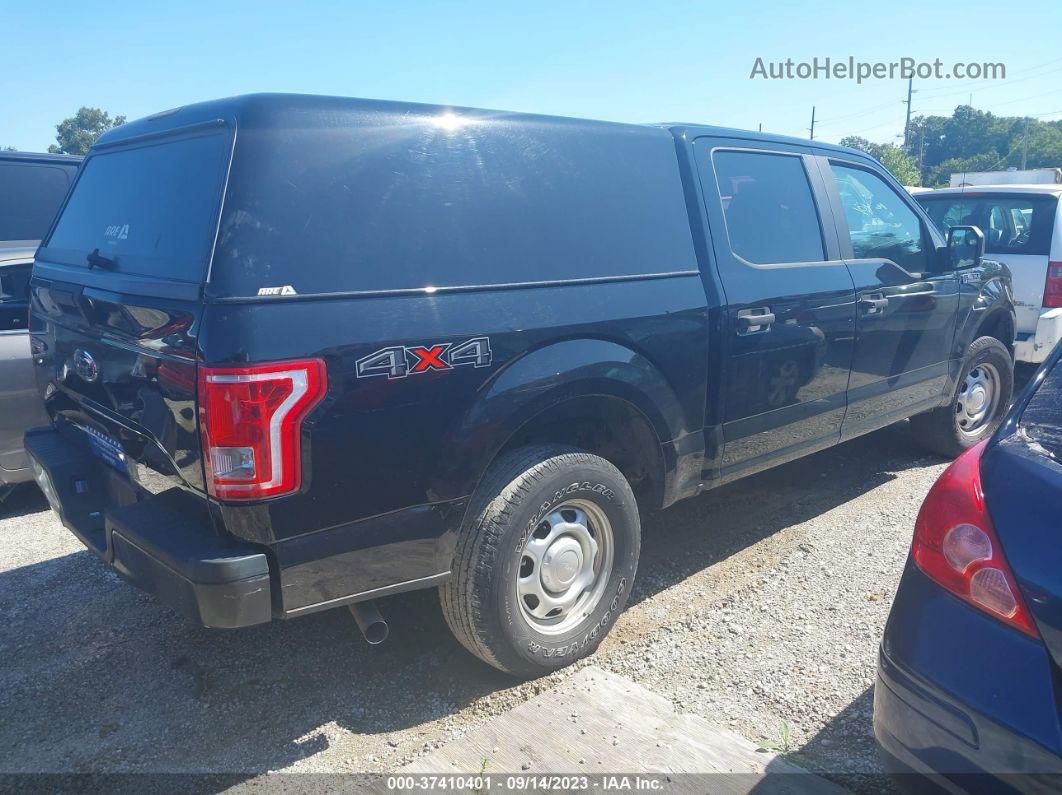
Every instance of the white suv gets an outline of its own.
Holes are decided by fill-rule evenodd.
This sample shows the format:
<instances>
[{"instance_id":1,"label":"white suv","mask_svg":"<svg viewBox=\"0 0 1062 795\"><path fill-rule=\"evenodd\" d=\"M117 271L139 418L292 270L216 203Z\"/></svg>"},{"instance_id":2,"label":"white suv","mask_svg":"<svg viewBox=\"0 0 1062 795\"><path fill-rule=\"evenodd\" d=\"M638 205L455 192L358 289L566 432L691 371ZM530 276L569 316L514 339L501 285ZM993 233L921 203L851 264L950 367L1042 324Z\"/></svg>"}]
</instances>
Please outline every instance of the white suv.
<instances>
[{"instance_id":1,"label":"white suv","mask_svg":"<svg viewBox=\"0 0 1062 795\"><path fill-rule=\"evenodd\" d=\"M1019 362L1042 363L1062 335L1062 214L1057 211L1062 185L994 185L943 189L920 193L915 196L943 233L955 225L976 225L983 231L986 239L986 255L1007 265L1012 273L1016 316L1015 357Z\"/></svg>"}]
</instances>

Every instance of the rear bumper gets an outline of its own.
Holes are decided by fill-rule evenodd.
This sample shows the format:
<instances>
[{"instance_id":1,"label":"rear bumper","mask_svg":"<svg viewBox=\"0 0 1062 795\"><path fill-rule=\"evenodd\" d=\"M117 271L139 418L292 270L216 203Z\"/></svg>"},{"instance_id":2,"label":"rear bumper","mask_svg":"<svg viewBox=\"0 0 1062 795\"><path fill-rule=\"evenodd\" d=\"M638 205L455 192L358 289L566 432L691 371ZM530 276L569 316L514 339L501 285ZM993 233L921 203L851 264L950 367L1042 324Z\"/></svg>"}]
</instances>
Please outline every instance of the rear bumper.
<instances>
[{"instance_id":1,"label":"rear bumper","mask_svg":"<svg viewBox=\"0 0 1062 795\"><path fill-rule=\"evenodd\" d=\"M1062 337L1062 308L1043 309L1038 319L1036 329L1033 333L1019 334L1015 342L1015 358L1019 361L1029 363L1040 364L1046 359L1055 345Z\"/></svg>"},{"instance_id":2,"label":"rear bumper","mask_svg":"<svg viewBox=\"0 0 1062 795\"><path fill-rule=\"evenodd\" d=\"M887 765L903 788L919 792L934 789L950 792L1057 792L1062 782L1062 735L1054 691L1053 665L1043 643L1006 626L948 594L908 562L883 640L874 695L874 733Z\"/></svg>"},{"instance_id":3,"label":"rear bumper","mask_svg":"<svg viewBox=\"0 0 1062 795\"><path fill-rule=\"evenodd\" d=\"M206 627L233 628L271 621L273 611L268 557L259 548L231 543L214 531L205 500L176 487L154 496L101 462L82 444L48 427L28 432L25 440L34 476L62 521L84 544L126 580L159 598L163 603Z\"/></svg>"}]
</instances>

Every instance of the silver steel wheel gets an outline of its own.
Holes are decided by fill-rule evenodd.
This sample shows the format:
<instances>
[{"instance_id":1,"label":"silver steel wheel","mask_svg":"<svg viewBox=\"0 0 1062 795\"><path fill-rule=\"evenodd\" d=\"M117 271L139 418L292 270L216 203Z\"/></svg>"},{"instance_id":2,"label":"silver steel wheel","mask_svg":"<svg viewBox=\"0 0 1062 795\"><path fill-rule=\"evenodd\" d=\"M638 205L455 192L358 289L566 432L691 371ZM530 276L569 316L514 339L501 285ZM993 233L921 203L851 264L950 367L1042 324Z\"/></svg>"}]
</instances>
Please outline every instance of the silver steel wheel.
<instances>
[{"instance_id":1,"label":"silver steel wheel","mask_svg":"<svg viewBox=\"0 0 1062 795\"><path fill-rule=\"evenodd\" d=\"M569 631L595 610L606 588L613 565L614 545L611 524L602 510L591 501L573 500L557 507L543 519L528 538L521 552L517 590L518 599L524 618L539 633L555 635Z\"/></svg>"},{"instance_id":2,"label":"silver steel wheel","mask_svg":"<svg viewBox=\"0 0 1062 795\"><path fill-rule=\"evenodd\" d=\"M1001 389L1000 374L992 364L983 363L974 367L967 375L959 391L956 406L956 421L960 432L966 435L973 436L982 430L994 418L998 406Z\"/></svg>"}]
</instances>

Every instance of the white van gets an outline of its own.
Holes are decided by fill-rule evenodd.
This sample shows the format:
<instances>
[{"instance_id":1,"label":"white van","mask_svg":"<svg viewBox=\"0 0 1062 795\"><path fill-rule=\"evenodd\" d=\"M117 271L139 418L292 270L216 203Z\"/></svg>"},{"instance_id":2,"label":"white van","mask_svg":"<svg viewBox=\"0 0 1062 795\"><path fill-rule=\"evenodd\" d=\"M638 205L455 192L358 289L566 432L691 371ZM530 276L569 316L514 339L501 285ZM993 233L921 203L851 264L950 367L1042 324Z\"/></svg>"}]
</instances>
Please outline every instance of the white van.
<instances>
[{"instance_id":1,"label":"white van","mask_svg":"<svg viewBox=\"0 0 1062 795\"><path fill-rule=\"evenodd\" d=\"M983 230L986 241L986 256L1005 263L1012 272L1016 319L1015 356L1018 361L1040 364L1062 336L1062 214L1057 211L1062 185L1058 184L1036 185L985 185L974 187L941 189L915 195L942 232L955 225L975 225Z\"/></svg>"}]
</instances>

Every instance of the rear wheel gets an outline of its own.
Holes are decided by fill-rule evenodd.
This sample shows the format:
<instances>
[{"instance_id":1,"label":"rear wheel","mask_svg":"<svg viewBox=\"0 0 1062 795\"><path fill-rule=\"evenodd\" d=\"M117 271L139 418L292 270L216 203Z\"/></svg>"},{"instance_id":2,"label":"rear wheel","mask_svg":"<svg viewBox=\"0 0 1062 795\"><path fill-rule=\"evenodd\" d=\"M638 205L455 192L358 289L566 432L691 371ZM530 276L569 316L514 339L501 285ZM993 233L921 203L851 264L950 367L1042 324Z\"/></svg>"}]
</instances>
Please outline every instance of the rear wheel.
<instances>
[{"instance_id":1,"label":"rear wheel","mask_svg":"<svg viewBox=\"0 0 1062 795\"><path fill-rule=\"evenodd\" d=\"M1009 406L1013 390L1014 378L1013 362L1009 351L999 340L989 337L980 337L968 348L961 375L951 402L946 406L911 418L911 425L919 442L933 451L949 457L955 457L990 435L1000 423Z\"/></svg>"},{"instance_id":2,"label":"rear wheel","mask_svg":"<svg viewBox=\"0 0 1062 795\"><path fill-rule=\"evenodd\" d=\"M455 636L469 651L497 668L517 676L536 678L593 652L625 606L636 571L640 544L640 526L635 498L624 476L607 460L573 448L545 445L522 448L505 454L490 468L473 499L457 546L451 579L439 589L444 615Z\"/></svg>"}]
</instances>

